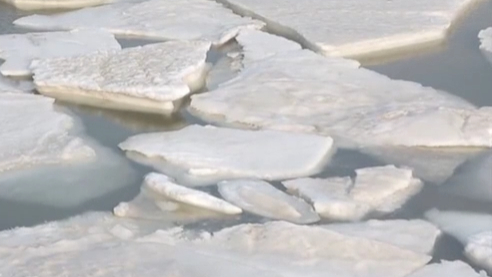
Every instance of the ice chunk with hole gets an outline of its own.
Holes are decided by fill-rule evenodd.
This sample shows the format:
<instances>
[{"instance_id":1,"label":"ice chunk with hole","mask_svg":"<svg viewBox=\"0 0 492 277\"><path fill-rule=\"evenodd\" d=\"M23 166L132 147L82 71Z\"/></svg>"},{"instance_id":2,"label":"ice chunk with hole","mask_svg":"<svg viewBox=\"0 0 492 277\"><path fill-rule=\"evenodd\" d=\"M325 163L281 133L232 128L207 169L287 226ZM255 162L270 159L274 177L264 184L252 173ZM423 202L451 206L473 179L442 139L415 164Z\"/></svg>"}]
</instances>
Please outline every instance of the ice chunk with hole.
<instances>
[{"instance_id":1,"label":"ice chunk with hole","mask_svg":"<svg viewBox=\"0 0 492 277\"><path fill-rule=\"evenodd\" d=\"M163 43L152 44L141 47L129 48L118 51L108 51L73 57L56 58L41 60L33 64L34 81L37 89L40 93L60 100L110 108L155 113L168 113L176 109L178 101L184 97L202 87L204 75L206 74L206 56L210 46L209 42L199 41L172 41Z\"/></svg>"},{"instance_id":2,"label":"ice chunk with hole","mask_svg":"<svg viewBox=\"0 0 492 277\"><path fill-rule=\"evenodd\" d=\"M114 0L2 0L5 2L14 6L19 9L26 10L34 10L47 9L51 10L62 9L75 9L106 4L114 2Z\"/></svg>"},{"instance_id":3,"label":"ice chunk with hole","mask_svg":"<svg viewBox=\"0 0 492 277\"><path fill-rule=\"evenodd\" d=\"M262 28L263 23L236 15L221 5L213 1L203 0L182 0L178 2L171 0L152 0L148 1L139 1L132 3L118 3L110 5L89 8L53 15L32 15L15 20L14 24L29 28L49 30L67 30L84 27L104 29L120 37L136 37L163 40L206 40L218 45L223 44L234 38L242 28Z\"/></svg>"},{"instance_id":4,"label":"ice chunk with hole","mask_svg":"<svg viewBox=\"0 0 492 277\"><path fill-rule=\"evenodd\" d=\"M480 43L480 48L484 54L487 59L491 62L492 62L492 27L480 31L479 35Z\"/></svg>"},{"instance_id":5,"label":"ice chunk with hole","mask_svg":"<svg viewBox=\"0 0 492 277\"><path fill-rule=\"evenodd\" d=\"M94 150L90 147L80 138L74 135L77 125L71 117L55 110L53 104L54 100L42 96L13 93L0 93L0 136L0 172L27 168L43 164L51 164L70 163L92 159L96 156Z\"/></svg>"},{"instance_id":6,"label":"ice chunk with hole","mask_svg":"<svg viewBox=\"0 0 492 277\"><path fill-rule=\"evenodd\" d=\"M0 59L6 60L0 67L0 72L5 76L31 76L30 64L33 60L60 57L68 57L106 50L118 50L122 48L111 33L95 29L97 30L75 30L67 32L54 32L0 35Z\"/></svg>"},{"instance_id":7,"label":"ice chunk with hole","mask_svg":"<svg viewBox=\"0 0 492 277\"><path fill-rule=\"evenodd\" d=\"M430 264L419 270L407 276L410 277L434 277L438 276L455 277L487 277L487 274L484 272L477 273L472 267L465 263L461 261L441 261L440 263L436 263Z\"/></svg>"},{"instance_id":8,"label":"ice chunk with hole","mask_svg":"<svg viewBox=\"0 0 492 277\"><path fill-rule=\"evenodd\" d=\"M216 90L192 96L189 111L205 120L233 126L326 134L334 137L340 147L381 146L438 147L489 147L492 109L488 106L478 109L465 101L449 94L411 82L392 80L385 76L360 67L356 62L338 58L326 58L307 50L296 50L285 53L281 53L255 63L241 71L237 77L219 86Z\"/></svg>"},{"instance_id":9,"label":"ice chunk with hole","mask_svg":"<svg viewBox=\"0 0 492 277\"><path fill-rule=\"evenodd\" d=\"M211 184L217 181L232 178L254 178L270 180L275 180L305 176L318 173L327 162L333 153L333 140L329 137L306 134L297 134L275 131L257 131L233 129L208 126L191 125L177 131L143 134L132 137L119 145L122 150L127 151L129 157L135 159L140 162L150 164L176 178L181 183L189 183L193 185ZM170 166L175 168L170 170Z\"/></svg>"},{"instance_id":10,"label":"ice chunk with hole","mask_svg":"<svg viewBox=\"0 0 492 277\"><path fill-rule=\"evenodd\" d=\"M219 191L222 197L228 201L240 207L246 211L269 218L279 219L301 224L313 223L320 220L319 216L313 211L312 207L301 199L289 195L283 192L264 181L256 180L245 180L237 180L223 181L218 184Z\"/></svg>"},{"instance_id":11,"label":"ice chunk with hole","mask_svg":"<svg viewBox=\"0 0 492 277\"><path fill-rule=\"evenodd\" d=\"M264 1L260 0L217 0L230 7L238 14L249 16L262 20L267 23L270 30L300 42L310 49L327 55L340 56L362 56L375 55L390 51L392 52L429 44L435 44L444 40L450 27L459 16L479 0L420 0L407 2L370 0L371 1L344 0L334 1L312 0L307 3L291 0Z\"/></svg>"},{"instance_id":12,"label":"ice chunk with hole","mask_svg":"<svg viewBox=\"0 0 492 277\"><path fill-rule=\"evenodd\" d=\"M361 223L349 223L324 225L322 227L345 235L365 238L383 242L390 244L419 253L426 254L432 254L436 240L441 233L439 229L432 224L426 221L416 219L418 220L371 220Z\"/></svg>"}]
</instances>

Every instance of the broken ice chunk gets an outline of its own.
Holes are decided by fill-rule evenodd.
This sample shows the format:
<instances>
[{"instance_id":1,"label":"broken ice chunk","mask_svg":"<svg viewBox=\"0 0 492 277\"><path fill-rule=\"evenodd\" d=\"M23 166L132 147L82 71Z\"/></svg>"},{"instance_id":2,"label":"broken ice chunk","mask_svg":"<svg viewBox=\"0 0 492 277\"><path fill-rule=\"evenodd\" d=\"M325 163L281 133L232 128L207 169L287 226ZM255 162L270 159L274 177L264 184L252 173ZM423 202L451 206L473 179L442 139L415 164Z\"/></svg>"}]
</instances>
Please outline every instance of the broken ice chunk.
<instances>
[{"instance_id":1,"label":"broken ice chunk","mask_svg":"<svg viewBox=\"0 0 492 277\"><path fill-rule=\"evenodd\" d=\"M453 277L487 277L486 273L482 272L478 273L470 266L462 261L442 261L438 264L430 264L415 272L407 276L410 277L436 277L440 276Z\"/></svg>"},{"instance_id":2,"label":"broken ice chunk","mask_svg":"<svg viewBox=\"0 0 492 277\"><path fill-rule=\"evenodd\" d=\"M5 2L14 6L19 9L26 10L33 10L48 9L52 10L55 9L74 9L87 7L101 5L111 3L115 0L2 0Z\"/></svg>"},{"instance_id":3,"label":"broken ice chunk","mask_svg":"<svg viewBox=\"0 0 492 277\"><path fill-rule=\"evenodd\" d=\"M492 63L492 27L486 29L481 31L479 34L480 43L480 48L483 52L487 59Z\"/></svg>"},{"instance_id":4,"label":"broken ice chunk","mask_svg":"<svg viewBox=\"0 0 492 277\"><path fill-rule=\"evenodd\" d=\"M170 173L179 180L188 178L188 182L197 185L209 184L229 178L253 178L273 180L305 176L319 172L331 156L333 152L333 140L329 137L273 131L256 131L222 128L217 127L192 125L177 131L145 134L134 136L119 145L120 148L130 153L138 153L146 157L136 160L156 166L165 171L167 166L171 165L185 170L187 176L177 176L176 170ZM165 163L163 169L159 164Z\"/></svg>"},{"instance_id":5,"label":"broken ice chunk","mask_svg":"<svg viewBox=\"0 0 492 277\"><path fill-rule=\"evenodd\" d=\"M201 41L172 41L163 43L152 44L141 47L129 48L118 51L108 51L73 57L46 59L33 63L34 82L38 91L42 94L66 101L110 108L156 113L164 113L171 112L176 108L174 102L179 100L201 87L206 69L206 56L211 44Z\"/></svg>"},{"instance_id":6,"label":"broken ice chunk","mask_svg":"<svg viewBox=\"0 0 492 277\"><path fill-rule=\"evenodd\" d=\"M111 5L89 8L53 15L33 15L16 20L13 24L37 29L58 30L68 30L76 28L88 27L104 29L118 36L129 37L138 37L163 40L206 40L218 45L223 44L235 37L240 30L246 28L262 28L263 23L236 15L221 5L213 1L203 0L182 0L178 2L171 0L152 0L150 1L138 1L134 3L118 3Z\"/></svg>"},{"instance_id":7,"label":"broken ice chunk","mask_svg":"<svg viewBox=\"0 0 492 277\"><path fill-rule=\"evenodd\" d=\"M27 76L31 75L30 65L32 60L50 58L75 56L103 50L117 50L121 48L113 35L107 32L95 29L97 30L75 30L67 32L53 32L5 35L0 35L0 59L6 60L0 67L0 72L5 76Z\"/></svg>"},{"instance_id":8,"label":"broken ice chunk","mask_svg":"<svg viewBox=\"0 0 492 277\"><path fill-rule=\"evenodd\" d=\"M225 199L247 211L269 218L280 219L296 223L303 224L311 223L319 221L319 216L313 211L311 206L302 200L286 194L266 182L258 180L232 180L230 181L223 181L218 184L220 194Z\"/></svg>"}]
</instances>

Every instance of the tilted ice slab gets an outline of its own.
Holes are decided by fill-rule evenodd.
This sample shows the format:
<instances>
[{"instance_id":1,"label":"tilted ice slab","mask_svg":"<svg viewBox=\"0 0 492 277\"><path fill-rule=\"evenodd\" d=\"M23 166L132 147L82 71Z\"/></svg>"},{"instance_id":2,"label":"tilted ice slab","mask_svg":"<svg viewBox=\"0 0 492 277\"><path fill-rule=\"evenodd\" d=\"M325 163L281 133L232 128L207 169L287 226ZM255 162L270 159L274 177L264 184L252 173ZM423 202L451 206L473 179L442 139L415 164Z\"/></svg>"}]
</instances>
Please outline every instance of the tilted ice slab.
<instances>
[{"instance_id":1,"label":"tilted ice slab","mask_svg":"<svg viewBox=\"0 0 492 277\"><path fill-rule=\"evenodd\" d=\"M329 137L325 137L306 134L297 134L274 131L256 131L222 128L207 126L192 125L177 131L145 134L134 136L119 145L122 150L129 152L129 156L141 162L153 165L179 179L189 179L187 183L203 184L231 178L254 178L270 180L274 180L304 176L317 173L328 160L333 152L333 140ZM178 174L176 170L170 170L169 166L178 167L183 174Z\"/></svg>"},{"instance_id":2,"label":"tilted ice slab","mask_svg":"<svg viewBox=\"0 0 492 277\"><path fill-rule=\"evenodd\" d=\"M465 263L461 261L442 261L438 264L430 264L419 270L411 274L407 277L435 277L439 276L454 277L487 277L487 274L484 272L477 273L472 267Z\"/></svg>"},{"instance_id":3,"label":"tilted ice slab","mask_svg":"<svg viewBox=\"0 0 492 277\"><path fill-rule=\"evenodd\" d=\"M214 1L202 0L182 0L178 2L171 0L153 0L134 3L122 3L90 8L54 15L34 15L18 19L13 23L20 26L38 29L61 30L67 30L84 27L91 27L104 29L118 36L129 37L138 37L163 40L206 40L218 45L223 44L235 37L239 30L246 28L261 28L263 23L238 16Z\"/></svg>"},{"instance_id":4,"label":"tilted ice slab","mask_svg":"<svg viewBox=\"0 0 492 277\"><path fill-rule=\"evenodd\" d=\"M254 128L279 129L288 131L318 133L333 136L341 147L374 146L407 146L446 147L469 146L490 147L490 137L492 108L486 107L478 109L461 99L433 89L424 87L417 83L392 80L387 77L359 67L357 62L336 58L326 58L307 50L299 50L278 54L262 61L258 61L241 71L237 77L221 85L218 89L192 97L190 111L206 120L218 122L229 125L239 125Z\"/></svg>"},{"instance_id":5,"label":"tilted ice slab","mask_svg":"<svg viewBox=\"0 0 492 277\"><path fill-rule=\"evenodd\" d=\"M3 1L16 7L23 10L28 10L51 9L74 9L87 7L105 4L110 3L115 1L113 0L3 0Z\"/></svg>"},{"instance_id":6,"label":"tilted ice slab","mask_svg":"<svg viewBox=\"0 0 492 277\"><path fill-rule=\"evenodd\" d=\"M233 180L229 181L223 181L218 184L219 191L221 195L225 199L247 211L265 217L289 221L300 224L304 224L316 222L320 220L319 216L313 211L312 207L301 199L286 194L264 181L256 180Z\"/></svg>"},{"instance_id":7,"label":"tilted ice slab","mask_svg":"<svg viewBox=\"0 0 492 277\"><path fill-rule=\"evenodd\" d=\"M409 199L420 191L422 187L422 183L419 179L413 178L411 169L398 168L391 166L385 166L383 167L377 167L360 169L356 170L357 176L353 182L349 177L343 178L334 178L322 179L304 178L286 181L282 182L290 193L298 195L306 200L314 206L316 212L321 216L328 219L346 221L355 221L360 220L372 212L379 214L385 214L393 212L401 207Z\"/></svg>"},{"instance_id":8,"label":"tilted ice slab","mask_svg":"<svg viewBox=\"0 0 492 277\"><path fill-rule=\"evenodd\" d=\"M453 236L461 242L465 247L465 255L475 264L489 271L492 271L492 215L486 214L446 211L432 210L426 213L425 217L435 224L444 232Z\"/></svg>"},{"instance_id":9,"label":"tilted ice slab","mask_svg":"<svg viewBox=\"0 0 492 277\"><path fill-rule=\"evenodd\" d=\"M428 222L421 220L388 220L384 221L374 220L370 220L362 223L330 224L322 227L346 235L365 238L383 242L390 244L419 253L426 254L432 254L436 240L441 233L436 227Z\"/></svg>"},{"instance_id":10,"label":"tilted ice slab","mask_svg":"<svg viewBox=\"0 0 492 277\"><path fill-rule=\"evenodd\" d=\"M112 34L97 29L95 30L75 30L68 32L54 32L38 33L18 34L4 35L0 36L0 58L6 61L0 66L0 73L6 76L27 76L31 75L30 67L32 60L59 57L67 57L85 54L93 52L107 50L122 49Z\"/></svg>"},{"instance_id":11,"label":"tilted ice slab","mask_svg":"<svg viewBox=\"0 0 492 277\"><path fill-rule=\"evenodd\" d=\"M108 51L74 57L49 59L41 60L33 64L34 82L39 92L45 95L71 102L78 102L84 104L118 109L160 113L172 112L175 108L175 102L201 87L206 69L206 56L210 46L209 42L199 41L172 41L163 43L152 44L141 47L129 48L118 51Z\"/></svg>"},{"instance_id":12,"label":"tilted ice slab","mask_svg":"<svg viewBox=\"0 0 492 277\"><path fill-rule=\"evenodd\" d=\"M482 30L479 34L480 43L480 48L486 57L491 63L492 61L492 27L489 28L484 30Z\"/></svg>"},{"instance_id":13,"label":"tilted ice slab","mask_svg":"<svg viewBox=\"0 0 492 277\"><path fill-rule=\"evenodd\" d=\"M71 130L74 124L74 120L69 116L60 112L55 111L53 105L54 100L41 96L13 93L0 93L0 145L0 172L17 169L25 168L40 164L49 164L74 162L78 160L85 160L94 157L95 152L79 138L72 135Z\"/></svg>"},{"instance_id":14,"label":"tilted ice slab","mask_svg":"<svg viewBox=\"0 0 492 277\"><path fill-rule=\"evenodd\" d=\"M474 0L443 0L389 1L369 0L371 1L345 0L335 1L313 0L306 2L301 2L294 0L279 0L273 1L251 0L218 0L229 6L236 12L243 15L252 16L266 22L271 30L299 41L311 49L327 55L342 56L354 56L373 55L378 52L391 51L442 41L446 36L449 28L453 21L466 9L478 1Z\"/></svg>"}]
</instances>

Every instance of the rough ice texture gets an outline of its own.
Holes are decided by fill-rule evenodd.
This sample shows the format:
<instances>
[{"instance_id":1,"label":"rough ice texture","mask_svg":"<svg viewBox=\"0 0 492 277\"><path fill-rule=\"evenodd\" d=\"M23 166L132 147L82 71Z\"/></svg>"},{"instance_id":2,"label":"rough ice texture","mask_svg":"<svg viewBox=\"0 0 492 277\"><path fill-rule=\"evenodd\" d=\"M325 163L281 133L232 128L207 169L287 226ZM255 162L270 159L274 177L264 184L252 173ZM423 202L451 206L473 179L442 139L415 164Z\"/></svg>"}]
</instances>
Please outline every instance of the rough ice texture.
<instances>
[{"instance_id":1,"label":"rough ice texture","mask_svg":"<svg viewBox=\"0 0 492 277\"><path fill-rule=\"evenodd\" d=\"M295 39L301 42L311 49L327 55L342 56L354 56L371 55L379 52L392 51L424 44L435 43L444 39L451 24L462 12L478 0L426 0L404 1L388 1L372 0L363 2L356 0L342 0L336 1L314 0L306 2L300 2L296 0L276 0L272 1L254 0L218 0L230 6L235 12L244 15L252 16L266 22L271 30Z\"/></svg>"},{"instance_id":2,"label":"rough ice texture","mask_svg":"<svg viewBox=\"0 0 492 277\"><path fill-rule=\"evenodd\" d=\"M316 222L320 220L319 216L313 211L312 207L301 199L286 194L266 182L258 180L233 180L231 181L223 181L218 184L219 191L222 197L249 212L266 217L288 221L300 224L304 224Z\"/></svg>"},{"instance_id":3,"label":"rough ice texture","mask_svg":"<svg viewBox=\"0 0 492 277\"><path fill-rule=\"evenodd\" d=\"M112 34L99 30L75 30L67 32L54 32L38 33L18 34L4 35L0 36L0 59L6 60L0 67L0 72L5 76L27 76L31 75L30 65L33 60L40 59L60 57L67 57L80 55L98 51L120 49L122 49Z\"/></svg>"},{"instance_id":4,"label":"rough ice texture","mask_svg":"<svg viewBox=\"0 0 492 277\"><path fill-rule=\"evenodd\" d=\"M279 54L255 63L241 71L237 77L221 85L218 89L192 97L190 111L206 120L218 122L229 125L239 125L255 128L278 129L295 132L313 132L333 136L341 147L372 146L400 146L451 147L466 146L489 147L492 112L492 107L476 108L463 100L445 93L412 82L392 80L385 76L366 69L360 68L357 62L336 58L326 58L307 50L296 50Z\"/></svg>"},{"instance_id":5,"label":"rough ice texture","mask_svg":"<svg viewBox=\"0 0 492 277\"><path fill-rule=\"evenodd\" d=\"M202 0L183 0L179 1L167 0L152 0L133 3L118 3L111 5L90 8L54 15L34 15L18 19L13 23L20 26L38 29L59 30L67 30L84 27L91 27L104 29L118 36L129 37L141 37L150 39L171 40L195 40L200 39L210 41L215 44L223 44L235 37L242 28L261 28L263 23L238 16L214 1Z\"/></svg>"},{"instance_id":6,"label":"rough ice texture","mask_svg":"<svg viewBox=\"0 0 492 277\"><path fill-rule=\"evenodd\" d=\"M372 220L362 223L335 224L325 225L323 227L343 234L370 239L387 243L422 254L432 254L436 240L441 233L436 227L428 222L421 220L389 220L385 221L375 220Z\"/></svg>"},{"instance_id":7,"label":"rough ice texture","mask_svg":"<svg viewBox=\"0 0 492 277\"><path fill-rule=\"evenodd\" d=\"M62 276L98 276L102 277L119 276L156 276L171 277L178 276L201 277L213 276L218 277L238 276L281 277L307 276L316 277L404 277L425 265L432 258L388 244L368 239L349 236L314 226L299 226L283 222L272 222L264 224L241 225L219 231L213 234L207 233L196 235L181 228L172 228L165 222L135 221L115 218L103 213L91 213L60 222L54 222L30 228L20 228L0 232L0 273L5 276L37 276L41 277Z\"/></svg>"},{"instance_id":8,"label":"rough ice texture","mask_svg":"<svg viewBox=\"0 0 492 277\"><path fill-rule=\"evenodd\" d=\"M25 10L53 9L74 9L87 7L101 5L110 3L115 1L113 0L1 0L16 7L17 8Z\"/></svg>"},{"instance_id":9,"label":"rough ice texture","mask_svg":"<svg viewBox=\"0 0 492 277\"><path fill-rule=\"evenodd\" d=\"M55 111L53 105L54 100L41 96L13 93L0 93L0 145L0 172L5 171L29 167L39 164L43 164L66 163L78 160L82 160L94 157L95 153L92 149L83 142L81 138L74 137L70 132L74 124L73 119L69 116L60 112Z\"/></svg>"},{"instance_id":10,"label":"rough ice texture","mask_svg":"<svg viewBox=\"0 0 492 277\"><path fill-rule=\"evenodd\" d=\"M477 273L472 267L465 263L461 261L443 261L438 264L430 264L410 275L407 277L436 277L440 276L453 277L487 277L487 274L483 272Z\"/></svg>"},{"instance_id":11,"label":"rough ice texture","mask_svg":"<svg viewBox=\"0 0 492 277\"><path fill-rule=\"evenodd\" d=\"M186 174L197 179L209 179L222 180L230 178L253 178L273 180L305 176L319 172L333 152L333 140L329 137L304 134L297 134L275 131L257 131L233 129L206 126L192 125L177 131L145 134L134 136L119 145L119 147L130 154L137 153L146 157L140 161L155 165L161 162L184 169Z\"/></svg>"},{"instance_id":12,"label":"rough ice texture","mask_svg":"<svg viewBox=\"0 0 492 277\"><path fill-rule=\"evenodd\" d=\"M86 104L126 110L135 110L147 112L169 112L176 108L173 102L179 100L200 87L206 68L206 56L210 46L209 42L199 41L173 41L162 43L152 44L141 47L124 49L120 51L108 51L74 57L46 59L33 63L34 82L39 92L43 94L67 101L80 102Z\"/></svg>"},{"instance_id":13,"label":"rough ice texture","mask_svg":"<svg viewBox=\"0 0 492 277\"><path fill-rule=\"evenodd\" d=\"M354 181L349 178L337 178L319 179L305 178L292 180L283 182L288 191L301 197L312 203L317 213L326 219L345 221L355 221L360 220L365 217L371 212L378 214L385 214L393 212L402 207L409 199L420 191L422 187L421 181L413 177L411 169L398 168L391 166L385 166L360 169L356 170L356 177Z\"/></svg>"}]
</instances>

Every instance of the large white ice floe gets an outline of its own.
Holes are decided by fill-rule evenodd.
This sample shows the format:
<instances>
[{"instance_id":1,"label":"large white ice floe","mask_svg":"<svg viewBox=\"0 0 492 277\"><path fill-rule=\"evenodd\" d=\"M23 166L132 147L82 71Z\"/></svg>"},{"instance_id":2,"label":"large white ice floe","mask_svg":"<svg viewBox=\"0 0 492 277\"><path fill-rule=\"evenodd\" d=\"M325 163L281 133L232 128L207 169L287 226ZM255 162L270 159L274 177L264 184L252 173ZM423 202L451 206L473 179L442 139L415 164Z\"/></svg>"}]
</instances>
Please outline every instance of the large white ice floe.
<instances>
[{"instance_id":1,"label":"large white ice floe","mask_svg":"<svg viewBox=\"0 0 492 277\"><path fill-rule=\"evenodd\" d=\"M323 225L324 228L347 235L366 238L387 243L422 254L432 254L436 240L441 233L439 229L429 222L422 220L387 220L383 221L377 220L371 220L361 223L348 223Z\"/></svg>"},{"instance_id":2,"label":"large white ice floe","mask_svg":"<svg viewBox=\"0 0 492 277\"><path fill-rule=\"evenodd\" d=\"M197 235L181 228L171 228L168 223L161 222L137 221L115 218L103 213L94 213L72 218L65 221L49 223L29 228L18 228L0 232L0 274L7 276L98 276L102 277L119 276L160 276L169 277L178 276L201 277L213 276L218 277L236 276L287 277L303 276L320 277L404 277L424 266L432 257L369 239L348 236L316 226L299 226L283 222L271 222L264 224L251 224L241 225L219 231L212 234L205 232Z\"/></svg>"},{"instance_id":3,"label":"large white ice floe","mask_svg":"<svg viewBox=\"0 0 492 277\"><path fill-rule=\"evenodd\" d=\"M177 131L144 134L133 136L118 146L128 153L129 157L141 162L150 164L180 180L188 180L184 183L194 183L198 185L231 178L254 178L272 180L300 177L318 173L332 155L333 151L333 141L330 137L274 131L257 131L223 128L208 126L191 125ZM176 167L181 170L169 170L170 165Z\"/></svg>"},{"instance_id":4,"label":"large white ice floe","mask_svg":"<svg viewBox=\"0 0 492 277\"><path fill-rule=\"evenodd\" d=\"M218 184L219 191L221 195L225 199L247 211L265 217L289 221L300 224L304 224L316 222L320 220L319 216L313 211L312 207L301 199L289 195L283 192L264 181L256 180L233 180L231 181L223 181Z\"/></svg>"},{"instance_id":5,"label":"large white ice floe","mask_svg":"<svg viewBox=\"0 0 492 277\"><path fill-rule=\"evenodd\" d=\"M327 55L344 56L352 56L373 55L378 52L393 51L425 44L440 42L445 39L449 28L454 21L466 9L480 0L419 0L407 2L397 1L385 1L373 0L361 2L357 0L346 0L334 1L312 0L307 3L294 0L279 0L273 1L251 0L218 0L229 6L236 12L243 15L252 16L266 22L271 30L301 42L311 49Z\"/></svg>"},{"instance_id":6,"label":"large white ice floe","mask_svg":"<svg viewBox=\"0 0 492 277\"><path fill-rule=\"evenodd\" d=\"M118 51L106 51L74 57L46 59L33 63L34 82L38 91L42 94L67 101L118 109L158 113L165 113L173 111L176 107L175 102L201 87L206 70L206 56L211 44L203 41L172 41L163 43L152 44L141 47L129 48Z\"/></svg>"},{"instance_id":7,"label":"large white ice floe","mask_svg":"<svg viewBox=\"0 0 492 277\"><path fill-rule=\"evenodd\" d=\"M111 33L95 29L97 30L75 30L67 32L54 32L0 35L0 59L6 60L0 67L0 73L6 76L27 76L31 75L30 65L33 60L40 59L60 57L67 57L85 54L93 52L106 50L121 49L119 44Z\"/></svg>"},{"instance_id":8,"label":"large white ice floe","mask_svg":"<svg viewBox=\"0 0 492 277\"><path fill-rule=\"evenodd\" d=\"M393 212L402 207L409 199L420 191L422 187L422 182L418 179L413 177L411 169L397 168L393 166L385 166L360 169L356 170L357 177L353 181L349 177L341 178L316 179L310 178L304 178L291 180L282 182L288 191L301 197L312 203L317 213L323 217L331 220L350 221L360 220L372 212L376 214L385 214Z\"/></svg>"},{"instance_id":9,"label":"large white ice floe","mask_svg":"<svg viewBox=\"0 0 492 277\"><path fill-rule=\"evenodd\" d=\"M492 27L491 27L484 30L482 30L479 34L480 44L480 48L486 57L491 63L492 61Z\"/></svg>"},{"instance_id":10,"label":"large white ice floe","mask_svg":"<svg viewBox=\"0 0 492 277\"><path fill-rule=\"evenodd\" d=\"M242 28L261 28L263 23L236 15L216 2L205 0L182 0L178 2L171 0L152 0L130 3L122 3L90 8L54 15L33 15L16 20L14 24L29 28L55 30L68 30L76 28L87 27L101 28L121 37L138 37L163 40L206 40L218 45L223 44L235 37Z\"/></svg>"},{"instance_id":11,"label":"large white ice floe","mask_svg":"<svg viewBox=\"0 0 492 277\"><path fill-rule=\"evenodd\" d=\"M16 7L17 8L25 10L56 9L74 9L87 7L101 5L111 3L115 0L1 0Z\"/></svg>"},{"instance_id":12,"label":"large white ice floe","mask_svg":"<svg viewBox=\"0 0 492 277\"><path fill-rule=\"evenodd\" d=\"M83 140L73 135L74 120L68 115L55 111L53 105L54 100L42 96L14 93L0 93L0 146L0 172L30 167L41 164L67 163L94 158L95 154L94 150L87 146Z\"/></svg>"},{"instance_id":13,"label":"large white ice floe","mask_svg":"<svg viewBox=\"0 0 492 277\"><path fill-rule=\"evenodd\" d=\"M471 266L461 261L441 261L441 263L430 264L419 270L409 275L408 277L436 277L440 276L453 277L487 277L487 274L484 272L477 273Z\"/></svg>"},{"instance_id":14,"label":"large white ice floe","mask_svg":"<svg viewBox=\"0 0 492 277\"><path fill-rule=\"evenodd\" d=\"M237 77L219 86L216 90L193 96L189 109L196 115L208 120L230 125L240 125L252 128L278 129L296 132L310 132L333 136L342 147L372 146L447 147L458 147L463 146L490 147L490 137L492 108L486 107L478 109L463 100L445 93L411 82L394 80L372 71L360 68L358 63L344 59L323 57L308 50L296 50L278 54L264 60L255 62L241 71Z\"/></svg>"},{"instance_id":15,"label":"large white ice floe","mask_svg":"<svg viewBox=\"0 0 492 277\"><path fill-rule=\"evenodd\" d=\"M426 213L426 218L438 226L444 232L450 234L461 242L465 247L465 255L475 264L489 271L492 271L492 215L484 214L461 212L432 210Z\"/></svg>"}]
</instances>

